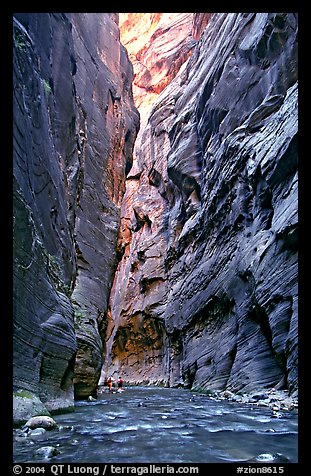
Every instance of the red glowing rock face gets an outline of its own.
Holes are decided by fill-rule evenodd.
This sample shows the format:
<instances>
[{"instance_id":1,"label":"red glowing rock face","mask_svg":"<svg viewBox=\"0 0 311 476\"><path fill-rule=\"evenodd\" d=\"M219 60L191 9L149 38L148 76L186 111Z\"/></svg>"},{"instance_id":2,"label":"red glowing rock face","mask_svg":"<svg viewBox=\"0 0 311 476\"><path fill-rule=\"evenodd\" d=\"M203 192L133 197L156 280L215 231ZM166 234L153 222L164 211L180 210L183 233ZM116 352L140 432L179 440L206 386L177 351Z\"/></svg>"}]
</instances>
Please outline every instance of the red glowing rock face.
<instances>
[{"instance_id":1,"label":"red glowing rock face","mask_svg":"<svg viewBox=\"0 0 311 476\"><path fill-rule=\"evenodd\" d=\"M133 93L136 106L140 111L142 127L144 125L151 106L158 95L176 75L182 65L188 58L195 43L192 34L193 13L122 13L119 17L121 42L127 48L134 69Z\"/></svg>"}]
</instances>

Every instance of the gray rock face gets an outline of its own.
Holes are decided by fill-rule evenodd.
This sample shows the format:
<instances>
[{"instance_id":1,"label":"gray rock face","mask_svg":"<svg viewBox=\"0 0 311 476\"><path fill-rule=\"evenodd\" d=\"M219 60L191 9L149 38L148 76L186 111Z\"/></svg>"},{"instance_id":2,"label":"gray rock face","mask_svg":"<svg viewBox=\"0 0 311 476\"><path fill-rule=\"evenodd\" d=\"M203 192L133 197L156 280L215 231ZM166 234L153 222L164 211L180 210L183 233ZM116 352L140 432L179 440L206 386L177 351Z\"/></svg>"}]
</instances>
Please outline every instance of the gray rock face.
<instances>
[{"instance_id":1,"label":"gray rock face","mask_svg":"<svg viewBox=\"0 0 311 476\"><path fill-rule=\"evenodd\" d=\"M295 392L297 388L297 18L295 14L213 14L190 58L174 79L162 92L155 103L142 138L135 168L128 175L123 218L120 260L111 296L111 318L107 345L112 351L111 369L122 373L127 381L184 385L196 389L248 391L275 386Z\"/></svg>"},{"instance_id":2,"label":"gray rock face","mask_svg":"<svg viewBox=\"0 0 311 476\"><path fill-rule=\"evenodd\" d=\"M74 334L73 311L70 301L70 292L75 269L74 247L67 219L66 190L58 154L57 140L53 137L65 128L63 122L58 122L58 129L51 130L51 115L59 116L58 121L65 121L66 117L60 114L60 104L53 101L54 78L52 72L50 53L53 24L57 23L59 35L68 36L70 23L60 16L38 15L33 17L24 16L23 20L28 32L23 25L14 21L14 225L14 337L14 388L27 390L38 395L49 410L72 405L73 397L72 379L73 359L76 349L76 339ZM75 138L67 130L66 144L68 148L74 144ZM73 108L73 95L69 95L67 109ZM69 46L63 43L64 55L69 54Z\"/></svg>"},{"instance_id":3,"label":"gray rock face","mask_svg":"<svg viewBox=\"0 0 311 476\"><path fill-rule=\"evenodd\" d=\"M13 397L13 409L14 425L18 426L24 423L28 420L34 415L45 415L49 416L50 414L38 396L33 393L26 391L22 390L21 392L14 392Z\"/></svg>"},{"instance_id":4,"label":"gray rock face","mask_svg":"<svg viewBox=\"0 0 311 476\"><path fill-rule=\"evenodd\" d=\"M102 345L101 334L105 328L107 301L114 269L115 245L119 223L119 209L124 189L125 171L131 162L131 153L138 127L138 115L133 103L131 90L132 70L125 51L118 39L117 14L55 14L16 14L14 21L14 390L23 389L39 396L49 411L70 406L73 402L73 373L75 373L76 396L88 395L95 390L102 361Z\"/></svg>"},{"instance_id":5,"label":"gray rock face","mask_svg":"<svg viewBox=\"0 0 311 476\"><path fill-rule=\"evenodd\" d=\"M105 330L108 299L115 269L116 253L116 243L120 222L120 207L125 188L125 171L131 167L133 147L139 124L139 116L133 104L131 86L133 71L124 48L120 45L118 26L113 15L107 14L72 14L73 38L76 55L76 66L79 73L75 77L75 85L78 102L77 128L80 138L80 162L77 201L75 216L74 238L77 256L77 274L72 299L75 311L76 330L79 348L76 359L75 374L75 396L82 397L94 396L101 370L103 350L102 340Z\"/></svg>"}]
</instances>

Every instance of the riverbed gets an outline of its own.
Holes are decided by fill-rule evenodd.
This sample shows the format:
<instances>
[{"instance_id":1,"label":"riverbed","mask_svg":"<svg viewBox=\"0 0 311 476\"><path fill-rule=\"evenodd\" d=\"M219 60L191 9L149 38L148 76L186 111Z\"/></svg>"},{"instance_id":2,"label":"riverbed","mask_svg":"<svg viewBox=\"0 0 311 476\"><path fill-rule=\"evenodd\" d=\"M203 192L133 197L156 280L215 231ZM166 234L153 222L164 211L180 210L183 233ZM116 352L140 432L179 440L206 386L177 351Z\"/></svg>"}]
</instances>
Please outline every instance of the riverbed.
<instances>
[{"instance_id":1,"label":"riverbed","mask_svg":"<svg viewBox=\"0 0 311 476\"><path fill-rule=\"evenodd\" d=\"M197 394L185 389L175 389L156 387L128 387L123 393L101 394L95 402L84 401L76 402L74 412L53 416L59 428L37 436L17 437L18 430L14 430L14 462L47 462L43 456L36 455L36 451L43 446L53 446L60 452L48 461L60 463L226 463L251 460L260 454L281 454L284 459L292 463L298 462L298 419L297 410L284 411L276 417L270 408L225 401L216 401L206 395Z\"/></svg>"}]
</instances>

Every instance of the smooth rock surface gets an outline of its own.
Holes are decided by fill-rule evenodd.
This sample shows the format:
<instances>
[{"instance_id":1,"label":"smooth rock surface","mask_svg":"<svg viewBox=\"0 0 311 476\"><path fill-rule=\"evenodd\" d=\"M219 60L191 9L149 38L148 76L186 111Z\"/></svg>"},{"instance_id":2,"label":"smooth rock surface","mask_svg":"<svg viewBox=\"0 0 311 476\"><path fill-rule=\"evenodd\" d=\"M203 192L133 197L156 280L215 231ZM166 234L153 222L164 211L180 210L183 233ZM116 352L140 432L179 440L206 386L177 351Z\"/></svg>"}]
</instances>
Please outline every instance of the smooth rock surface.
<instances>
[{"instance_id":1,"label":"smooth rock surface","mask_svg":"<svg viewBox=\"0 0 311 476\"><path fill-rule=\"evenodd\" d=\"M156 99L136 152L137 159L128 175L118 247L120 260L111 294L106 350L111 350L110 371L123 375L128 382L157 383L174 386L183 385L198 390L228 390L232 392L257 392L273 387L289 389L292 395L297 391L297 89L297 16L292 13L233 13L212 15L189 59Z\"/></svg>"},{"instance_id":2,"label":"smooth rock surface","mask_svg":"<svg viewBox=\"0 0 311 476\"><path fill-rule=\"evenodd\" d=\"M116 244L120 221L120 207L125 188L125 175L132 162L132 150L139 125L139 117L133 103L131 86L133 71L125 50L120 43L116 14L72 14L73 34L77 72L75 79L76 96L81 105L78 109L76 128L80 137L78 146L79 172L77 199L75 214L74 238L77 257L77 272L73 292L71 297L75 313L75 327L78 343L78 349L74 371L75 393L76 398L86 398L90 395L96 397L96 389L102 365L103 347L102 341L105 335L108 299L115 269L116 255Z\"/></svg>"},{"instance_id":3,"label":"smooth rock surface","mask_svg":"<svg viewBox=\"0 0 311 476\"><path fill-rule=\"evenodd\" d=\"M39 436L44 435L47 430L44 428L38 427L31 431L29 436Z\"/></svg>"},{"instance_id":4,"label":"smooth rock surface","mask_svg":"<svg viewBox=\"0 0 311 476\"><path fill-rule=\"evenodd\" d=\"M160 13L143 14L139 13L120 14L120 27L121 41L127 49L134 68L133 95L136 105L139 109L141 126L135 142L132 167L127 176L126 191L122 206L121 217L121 227L118 240L118 257L120 268L125 263L120 259L128 254L128 249L132 236L132 230L137 231L146 224L150 227L152 223L148 215L144 213L145 204L140 203L136 207L135 196L138 187L142 187L142 183L139 179L146 164L146 158L141 152L141 143L149 114L153 103L162 90L167 86L190 56L194 47L202 32L202 24L206 25L211 14L176 13L178 14ZM141 341L141 347L149 346L151 341L154 349L160 349L162 345L162 327L155 325L150 329L147 321L148 335L143 337ZM113 319L108 321L107 335L109 339L107 345L106 361L102 374L102 381L107 372L107 367L110 363L111 345L118 327L115 323L115 314ZM128 292L132 300L139 299L135 288L132 283L126 281L125 285L112 290L112 295L119 294L116 298L122 302L123 293ZM162 178L156 169L151 169L148 174L148 184L160 188ZM135 313L125 332L136 337L137 324ZM156 187L153 199L154 208L161 214L161 198ZM148 282L157 279L151 268L150 275L143 279L140 285L143 289ZM137 262L130 264L136 268L145 258L138 253L139 257ZM164 253L159 242L157 255ZM132 353L131 346L129 342L126 352ZM198 17L198 23L193 22ZM150 195L150 188L146 194ZM116 352L120 351L117 345ZM164 275L162 270L159 275Z\"/></svg>"},{"instance_id":5,"label":"smooth rock surface","mask_svg":"<svg viewBox=\"0 0 311 476\"><path fill-rule=\"evenodd\" d=\"M125 187L126 169L131 167L133 146L139 123L139 118L132 99L131 83L133 71L125 50L119 42L118 14L19 13L14 17L14 190L14 390L21 389L38 396L48 412L72 407L74 398L73 375L76 397L88 396L95 391L102 363L103 349L102 338L105 334L107 303L115 266L116 244L120 215L120 206ZM26 412L23 419L33 415Z\"/></svg>"},{"instance_id":6,"label":"smooth rock surface","mask_svg":"<svg viewBox=\"0 0 311 476\"><path fill-rule=\"evenodd\" d=\"M46 446L40 448L35 451L35 455L42 458L47 459L53 458L53 457L57 456L60 452L56 447L50 446Z\"/></svg>"},{"instance_id":7,"label":"smooth rock surface","mask_svg":"<svg viewBox=\"0 0 311 476\"><path fill-rule=\"evenodd\" d=\"M44 416L39 415L41 416L36 416L31 418L26 422L25 427L27 427L31 429L42 428L47 430L51 430L57 428L57 424L53 418L48 416L42 415Z\"/></svg>"},{"instance_id":8,"label":"smooth rock surface","mask_svg":"<svg viewBox=\"0 0 311 476\"><path fill-rule=\"evenodd\" d=\"M267 464L270 463L287 463L290 461L289 460L286 456L281 454L282 453L268 454L270 453L265 453L259 455L247 461L250 462L255 462Z\"/></svg>"}]
</instances>

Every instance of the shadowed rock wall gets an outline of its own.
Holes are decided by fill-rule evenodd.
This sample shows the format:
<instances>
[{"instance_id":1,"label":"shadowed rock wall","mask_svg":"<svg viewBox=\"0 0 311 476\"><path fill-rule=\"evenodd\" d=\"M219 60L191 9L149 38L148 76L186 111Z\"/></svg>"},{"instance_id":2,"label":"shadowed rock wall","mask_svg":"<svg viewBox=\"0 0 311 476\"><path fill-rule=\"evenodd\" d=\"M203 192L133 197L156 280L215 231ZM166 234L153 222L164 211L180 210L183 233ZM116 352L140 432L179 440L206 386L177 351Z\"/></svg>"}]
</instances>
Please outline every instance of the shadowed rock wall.
<instances>
[{"instance_id":1,"label":"shadowed rock wall","mask_svg":"<svg viewBox=\"0 0 311 476\"><path fill-rule=\"evenodd\" d=\"M132 150L140 119L132 101L131 83L133 72L124 49L119 43L118 14L16 14L14 21L14 281L14 371L15 410L19 404L27 408L21 418L35 413L33 402L39 397L49 411L73 405L73 372L76 397L89 396L96 388L102 362L102 335L105 329L107 302L115 266L115 244L119 227L120 206L123 193L126 167L130 167Z\"/></svg>"},{"instance_id":2,"label":"shadowed rock wall","mask_svg":"<svg viewBox=\"0 0 311 476\"><path fill-rule=\"evenodd\" d=\"M110 370L122 373L127 381L183 385L194 388L246 391L262 387L288 387L294 394L297 386L297 14L233 13L212 15L189 59L155 101L136 152L137 160L128 175L119 243L119 264L111 295L107 345L111 352ZM204 18L197 16L197 31L201 30Z\"/></svg>"}]
</instances>

